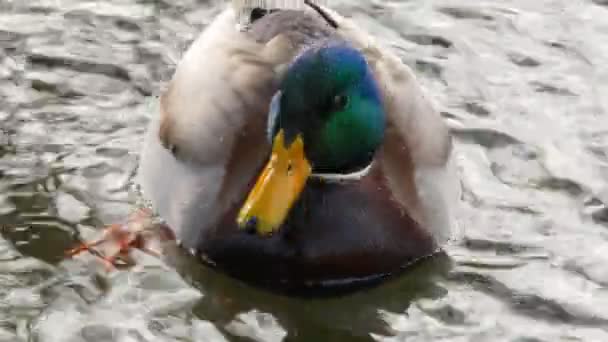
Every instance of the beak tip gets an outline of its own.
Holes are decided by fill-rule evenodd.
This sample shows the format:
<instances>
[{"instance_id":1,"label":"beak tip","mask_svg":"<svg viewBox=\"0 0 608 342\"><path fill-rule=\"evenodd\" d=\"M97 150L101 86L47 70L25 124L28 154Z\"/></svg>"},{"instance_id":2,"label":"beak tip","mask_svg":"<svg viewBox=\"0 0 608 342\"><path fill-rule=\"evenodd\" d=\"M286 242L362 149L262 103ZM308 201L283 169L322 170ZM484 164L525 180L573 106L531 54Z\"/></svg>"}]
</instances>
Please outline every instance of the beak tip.
<instances>
[{"instance_id":1,"label":"beak tip","mask_svg":"<svg viewBox=\"0 0 608 342\"><path fill-rule=\"evenodd\" d=\"M239 218L237 222L239 228L243 231L248 234L264 236L268 236L273 234L274 232L273 226L269 226L260 221L257 216L249 216L247 217Z\"/></svg>"},{"instance_id":2,"label":"beak tip","mask_svg":"<svg viewBox=\"0 0 608 342\"><path fill-rule=\"evenodd\" d=\"M244 221L241 226L245 231L246 232L250 234L254 234L257 232L258 220L256 216L251 216Z\"/></svg>"}]
</instances>

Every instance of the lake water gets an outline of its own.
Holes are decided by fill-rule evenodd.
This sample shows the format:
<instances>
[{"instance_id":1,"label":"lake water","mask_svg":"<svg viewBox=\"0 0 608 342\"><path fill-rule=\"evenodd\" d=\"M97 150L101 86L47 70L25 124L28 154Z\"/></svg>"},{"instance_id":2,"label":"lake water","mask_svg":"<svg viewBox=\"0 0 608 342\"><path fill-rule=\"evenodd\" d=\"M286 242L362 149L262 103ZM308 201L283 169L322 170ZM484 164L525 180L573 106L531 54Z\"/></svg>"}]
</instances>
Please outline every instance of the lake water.
<instances>
[{"instance_id":1,"label":"lake water","mask_svg":"<svg viewBox=\"0 0 608 342\"><path fill-rule=\"evenodd\" d=\"M97 235L101 226L124 218L138 201L130 189L148 116L155 114L155 97L168 81L183 51L221 9L217 2L189 0L0 0L0 286L0 341L518 341L608 341L608 29L608 2L604 0L483 0L472 2L413 0L330 1L331 5L395 48L400 57L416 71L420 81L453 129L463 192L460 239L446 249L446 254L426 261L404 275L377 288L338 298L317 299L289 298L251 288L201 266L175 248L164 261L140 254L135 269L103 275L89 256L63 261L63 252L74 244L77 231L87 239Z\"/></svg>"}]
</instances>

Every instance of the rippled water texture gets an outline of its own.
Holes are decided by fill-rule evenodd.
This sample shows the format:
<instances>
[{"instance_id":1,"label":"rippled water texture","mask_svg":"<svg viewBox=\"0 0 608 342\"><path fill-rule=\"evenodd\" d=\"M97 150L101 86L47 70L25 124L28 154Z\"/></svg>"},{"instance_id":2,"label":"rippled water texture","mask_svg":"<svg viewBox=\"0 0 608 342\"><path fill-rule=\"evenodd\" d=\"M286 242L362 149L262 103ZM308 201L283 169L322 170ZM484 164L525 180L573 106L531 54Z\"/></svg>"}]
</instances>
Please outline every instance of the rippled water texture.
<instances>
[{"instance_id":1,"label":"rippled water texture","mask_svg":"<svg viewBox=\"0 0 608 342\"><path fill-rule=\"evenodd\" d=\"M155 100L184 50L219 10L219 6L196 0L0 0L0 328L0 341L357 341L376 340L401 341L608 341L608 4L605 0L361 1L333 1L329 3L393 46L406 63L416 69L421 82L449 122L455 135L464 194L462 240L447 249L448 256L432 259L398 279L380 287L343 298L308 300L286 298L255 290L199 266L176 250L165 261L141 255L139 267L99 277L89 256L62 262L62 252L73 244L76 231L88 238L97 234L100 226L124 217L136 202L129 193L143 131L149 116L154 113Z\"/></svg>"}]
</instances>

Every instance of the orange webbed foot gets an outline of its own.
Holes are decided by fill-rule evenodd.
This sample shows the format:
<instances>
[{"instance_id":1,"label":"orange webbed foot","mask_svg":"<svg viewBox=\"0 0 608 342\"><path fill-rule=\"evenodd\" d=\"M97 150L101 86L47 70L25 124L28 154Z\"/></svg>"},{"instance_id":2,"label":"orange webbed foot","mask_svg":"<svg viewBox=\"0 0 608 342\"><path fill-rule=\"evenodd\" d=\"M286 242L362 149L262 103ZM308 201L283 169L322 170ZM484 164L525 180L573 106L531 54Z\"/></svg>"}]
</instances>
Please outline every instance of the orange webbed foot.
<instances>
[{"instance_id":1,"label":"orange webbed foot","mask_svg":"<svg viewBox=\"0 0 608 342\"><path fill-rule=\"evenodd\" d=\"M100 259L104 264L106 271L122 266L130 266L135 264L129 253L134 249L138 249L146 253L157 257L161 257L161 252L152 249L149 245L152 240L166 240L168 227L159 224L154 221L151 211L144 209L140 209L132 214L128 220L122 224L113 224L104 229L103 234L101 238L91 242L84 242L79 246L66 252L66 257L72 257L86 251ZM121 261L120 265L117 261Z\"/></svg>"}]
</instances>

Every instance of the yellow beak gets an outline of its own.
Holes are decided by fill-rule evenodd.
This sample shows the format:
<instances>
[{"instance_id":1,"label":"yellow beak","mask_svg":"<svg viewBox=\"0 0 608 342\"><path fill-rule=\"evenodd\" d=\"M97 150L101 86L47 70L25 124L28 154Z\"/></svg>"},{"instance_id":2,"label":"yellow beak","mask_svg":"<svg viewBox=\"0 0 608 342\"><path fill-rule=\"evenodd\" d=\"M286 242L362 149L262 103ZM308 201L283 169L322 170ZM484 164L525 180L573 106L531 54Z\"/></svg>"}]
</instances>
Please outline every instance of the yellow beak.
<instances>
[{"instance_id":1,"label":"yellow beak","mask_svg":"<svg viewBox=\"0 0 608 342\"><path fill-rule=\"evenodd\" d=\"M300 195L311 172L311 166L304 153L304 144L300 135L289 146L285 146L284 133L281 129L274 139L271 157L246 200L238 215L237 222L241 229L254 227L259 235L269 235L276 231L284 221L293 205Z\"/></svg>"}]
</instances>

